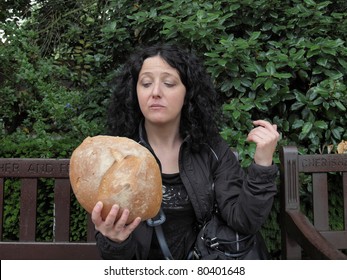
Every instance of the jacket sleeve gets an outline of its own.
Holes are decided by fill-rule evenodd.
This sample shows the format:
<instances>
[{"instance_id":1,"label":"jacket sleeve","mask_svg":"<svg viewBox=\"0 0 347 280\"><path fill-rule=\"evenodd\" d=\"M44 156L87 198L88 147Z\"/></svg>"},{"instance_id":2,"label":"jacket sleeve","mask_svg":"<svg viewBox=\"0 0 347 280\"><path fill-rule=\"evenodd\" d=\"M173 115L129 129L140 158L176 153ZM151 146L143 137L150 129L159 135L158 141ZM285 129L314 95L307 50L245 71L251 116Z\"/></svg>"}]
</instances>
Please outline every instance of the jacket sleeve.
<instances>
[{"instance_id":1,"label":"jacket sleeve","mask_svg":"<svg viewBox=\"0 0 347 280\"><path fill-rule=\"evenodd\" d=\"M102 259L109 260L113 259L118 260L123 260L130 259L134 258L136 245L133 239L133 235L130 235L128 239L121 243L118 243L114 242L106 237L101 233L97 230L95 234L96 244L98 248Z\"/></svg>"},{"instance_id":2,"label":"jacket sleeve","mask_svg":"<svg viewBox=\"0 0 347 280\"><path fill-rule=\"evenodd\" d=\"M238 160L225 141L222 140L218 149L218 156L219 158L217 167L214 173L214 178L215 194L217 203L222 216L228 225L241 233L248 234L257 232L265 222L272 208L274 196L277 192L276 179L278 169L276 165L265 167L252 163L245 171L241 166Z\"/></svg>"}]
</instances>

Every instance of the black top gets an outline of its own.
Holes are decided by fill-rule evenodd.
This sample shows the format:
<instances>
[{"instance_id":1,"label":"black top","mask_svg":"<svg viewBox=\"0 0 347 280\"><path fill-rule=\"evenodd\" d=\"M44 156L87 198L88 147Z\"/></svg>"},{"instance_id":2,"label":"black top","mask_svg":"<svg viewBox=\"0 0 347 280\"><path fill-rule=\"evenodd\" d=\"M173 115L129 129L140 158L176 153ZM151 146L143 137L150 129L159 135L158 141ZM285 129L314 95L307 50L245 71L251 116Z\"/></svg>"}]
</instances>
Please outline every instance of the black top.
<instances>
[{"instance_id":1,"label":"black top","mask_svg":"<svg viewBox=\"0 0 347 280\"><path fill-rule=\"evenodd\" d=\"M166 220L162 226L165 237L169 248L174 259L186 259L189 251L192 245L188 243L188 240L192 240L194 235L195 215L190 199L178 172L174 174L162 174L163 186L163 198L161 207L166 216ZM163 259L164 257L162 253L155 233L153 233L151 247L148 259Z\"/></svg>"}]
</instances>

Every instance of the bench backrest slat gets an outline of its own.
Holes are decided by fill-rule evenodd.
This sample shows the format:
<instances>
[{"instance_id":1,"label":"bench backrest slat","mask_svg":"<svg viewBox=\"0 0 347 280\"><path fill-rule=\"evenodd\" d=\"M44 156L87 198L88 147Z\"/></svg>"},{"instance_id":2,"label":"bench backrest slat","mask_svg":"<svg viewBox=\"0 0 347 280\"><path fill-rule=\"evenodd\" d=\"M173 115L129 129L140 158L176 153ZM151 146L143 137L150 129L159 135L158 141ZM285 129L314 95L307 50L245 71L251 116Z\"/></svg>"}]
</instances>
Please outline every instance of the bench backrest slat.
<instances>
[{"instance_id":1,"label":"bench backrest slat","mask_svg":"<svg viewBox=\"0 0 347 280\"><path fill-rule=\"evenodd\" d=\"M328 194L328 184L327 173L313 173L312 176L312 185L314 186L313 197L313 212L314 216L313 218L313 222L315 226L319 231L324 230L329 230L329 217Z\"/></svg>"},{"instance_id":2,"label":"bench backrest slat","mask_svg":"<svg viewBox=\"0 0 347 280\"><path fill-rule=\"evenodd\" d=\"M345 172L343 172L342 177L343 193L343 197L344 201L343 202L345 206L344 209L344 227L345 225L344 230L346 230L347 232L347 171ZM346 239L347 241L347 238Z\"/></svg>"},{"instance_id":3,"label":"bench backrest slat","mask_svg":"<svg viewBox=\"0 0 347 280\"><path fill-rule=\"evenodd\" d=\"M37 195L37 179L29 178L22 178L21 181L21 185L20 208L20 230L19 241L35 241L36 233L36 217Z\"/></svg>"},{"instance_id":4,"label":"bench backrest slat","mask_svg":"<svg viewBox=\"0 0 347 280\"><path fill-rule=\"evenodd\" d=\"M54 203L55 209L54 207L55 217L54 221L55 229L55 241L59 242L64 241L69 242L70 216L70 183L69 179L55 179L54 198Z\"/></svg>"},{"instance_id":5,"label":"bench backrest slat","mask_svg":"<svg viewBox=\"0 0 347 280\"><path fill-rule=\"evenodd\" d=\"M0 240L2 239L3 231L3 216L4 208L3 210L4 200L4 178L1 178L0 176L0 205L3 207L0 207Z\"/></svg>"}]
</instances>

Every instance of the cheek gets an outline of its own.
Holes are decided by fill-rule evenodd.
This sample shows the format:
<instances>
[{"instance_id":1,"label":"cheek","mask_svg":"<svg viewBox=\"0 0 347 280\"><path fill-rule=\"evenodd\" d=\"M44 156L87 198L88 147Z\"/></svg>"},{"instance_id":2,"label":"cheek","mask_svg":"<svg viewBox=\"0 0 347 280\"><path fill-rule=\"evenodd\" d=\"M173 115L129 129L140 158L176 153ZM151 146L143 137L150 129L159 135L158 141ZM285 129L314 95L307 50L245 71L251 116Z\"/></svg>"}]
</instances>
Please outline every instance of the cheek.
<instances>
[{"instance_id":1,"label":"cheek","mask_svg":"<svg viewBox=\"0 0 347 280\"><path fill-rule=\"evenodd\" d=\"M139 86L137 86L136 89L137 98L140 104L141 102L143 103L145 99L146 94L144 93L142 88Z\"/></svg>"},{"instance_id":2,"label":"cheek","mask_svg":"<svg viewBox=\"0 0 347 280\"><path fill-rule=\"evenodd\" d=\"M144 99L139 98L141 99L138 99L139 106L141 111L144 112L145 108L146 108L145 103L143 100Z\"/></svg>"},{"instance_id":3,"label":"cheek","mask_svg":"<svg viewBox=\"0 0 347 280\"><path fill-rule=\"evenodd\" d=\"M178 110L182 110L184 103L184 98L182 98L182 100L181 98L179 102L177 102L177 108Z\"/></svg>"},{"instance_id":4,"label":"cheek","mask_svg":"<svg viewBox=\"0 0 347 280\"><path fill-rule=\"evenodd\" d=\"M173 102L174 105L176 103L178 108L182 109L183 106L185 101L185 97L186 93L184 92L180 94L178 98L176 96L176 100L174 104Z\"/></svg>"},{"instance_id":5,"label":"cheek","mask_svg":"<svg viewBox=\"0 0 347 280\"><path fill-rule=\"evenodd\" d=\"M137 98L139 106L141 110L142 111L143 111L144 105L145 104L144 97L142 94L137 93Z\"/></svg>"}]
</instances>

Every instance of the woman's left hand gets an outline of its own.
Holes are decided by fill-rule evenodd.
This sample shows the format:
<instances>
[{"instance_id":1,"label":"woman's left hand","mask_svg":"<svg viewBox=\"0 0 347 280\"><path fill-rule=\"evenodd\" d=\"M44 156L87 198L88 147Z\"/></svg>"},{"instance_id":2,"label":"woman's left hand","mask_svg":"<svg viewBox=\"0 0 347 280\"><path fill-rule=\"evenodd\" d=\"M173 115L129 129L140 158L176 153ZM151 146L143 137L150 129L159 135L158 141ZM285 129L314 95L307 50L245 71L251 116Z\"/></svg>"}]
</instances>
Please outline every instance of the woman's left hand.
<instances>
[{"instance_id":1,"label":"woman's left hand","mask_svg":"<svg viewBox=\"0 0 347 280\"><path fill-rule=\"evenodd\" d=\"M250 131L246 140L252 142L256 143L256 149L254 157L254 162L259 165L268 166L272 165L273 159L273 155L275 151L280 135L277 131L277 125L269 123L268 121L262 120L257 120L253 122L256 127Z\"/></svg>"}]
</instances>

